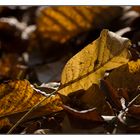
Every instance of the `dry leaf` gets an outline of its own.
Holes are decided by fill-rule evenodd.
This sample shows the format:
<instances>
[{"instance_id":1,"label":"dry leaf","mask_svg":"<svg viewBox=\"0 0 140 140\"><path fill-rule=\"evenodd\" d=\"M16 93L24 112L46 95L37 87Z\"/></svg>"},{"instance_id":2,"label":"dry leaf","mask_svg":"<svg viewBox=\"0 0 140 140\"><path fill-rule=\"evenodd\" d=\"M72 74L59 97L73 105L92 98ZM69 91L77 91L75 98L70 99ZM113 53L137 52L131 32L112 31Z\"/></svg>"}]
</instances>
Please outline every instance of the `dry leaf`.
<instances>
[{"instance_id":1,"label":"dry leaf","mask_svg":"<svg viewBox=\"0 0 140 140\"><path fill-rule=\"evenodd\" d=\"M109 75L107 78L108 82L109 80L110 82L114 88L125 88L131 91L134 91L140 84L140 59L136 60L138 61L132 61L128 62L128 64L123 65L118 68L114 69ZM133 96L134 92L130 92L128 93L132 95L129 95L129 97Z\"/></svg>"},{"instance_id":2,"label":"dry leaf","mask_svg":"<svg viewBox=\"0 0 140 140\"><path fill-rule=\"evenodd\" d=\"M105 98L106 98L104 94L100 90L98 85L94 85L94 83L90 88L86 90L82 90L78 91L72 93L67 96L65 96L60 94L60 96L64 104L70 106L70 107L75 109L78 110L87 110L92 108L96 108L98 112L102 115L114 115L112 108L108 102L107 102Z\"/></svg>"},{"instance_id":3,"label":"dry leaf","mask_svg":"<svg viewBox=\"0 0 140 140\"><path fill-rule=\"evenodd\" d=\"M6 131L7 131L11 128L13 124L12 125L8 118L3 118L5 119L0 119L0 130ZM3 129L4 129L5 130L3 130Z\"/></svg>"},{"instance_id":4,"label":"dry leaf","mask_svg":"<svg viewBox=\"0 0 140 140\"><path fill-rule=\"evenodd\" d=\"M138 118L139 117L140 119L139 115L140 117L140 105L133 105L128 108L128 113L129 113L134 117Z\"/></svg>"},{"instance_id":5,"label":"dry leaf","mask_svg":"<svg viewBox=\"0 0 140 140\"><path fill-rule=\"evenodd\" d=\"M78 35L79 34L93 28L98 28L103 27L103 26L108 24L111 21L120 15L122 11L122 8L120 7L110 7L104 6L100 7L84 6L58 6L56 7L46 7L41 9L38 15L37 24L37 28L38 34L44 38L49 39L53 41L64 43L65 42L71 38Z\"/></svg>"},{"instance_id":6,"label":"dry leaf","mask_svg":"<svg viewBox=\"0 0 140 140\"><path fill-rule=\"evenodd\" d=\"M88 106L88 108L96 108L98 112L102 115L114 115L112 108L108 102L107 103L106 98L102 91L100 90L98 85L94 85L94 83L90 88L86 90L84 95L80 97L81 102L84 102L82 103Z\"/></svg>"},{"instance_id":7,"label":"dry leaf","mask_svg":"<svg viewBox=\"0 0 140 140\"><path fill-rule=\"evenodd\" d=\"M110 83L106 80L102 79L101 82L101 86L102 92L104 92L108 100L110 101L111 105L120 110L122 109L122 105L120 99L121 99L121 95L120 97L117 90L114 90L116 89L112 87Z\"/></svg>"},{"instance_id":8,"label":"dry leaf","mask_svg":"<svg viewBox=\"0 0 140 140\"><path fill-rule=\"evenodd\" d=\"M114 69L128 62L130 57L130 54L128 48L130 46L130 42L127 38L123 38L105 29L101 32L101 33L100 37L87 46L68 61L63 70L61 78L61 87L59 91L60 94L67 95L70 93L83 89L86 90L94 84L99 84L99 80L104 76L105 71Z\"/></svg>"},{"instance_id":9,"label":"dry leaf","mask_svg":"<svg viewBox=\"0 0 140 140\"><path fill-rule=\"evenodd\" d=\"M1 84L0 87L0 118L11 116L9 117L13 119L15 118L16 119L20 117L31 108L41 100L46 97L41 94L41 91L36 91L27 80L16 80L14 81L10 81L6 83ZM62 110L61 103L61 101L58 95L52 95L51 97L46 99L45 101L41 103L40 107L33 111L29 116L29 118L33 118L37 117Z\"/></svg>"},{"instance_id":10,"label":"dry leaf","mask_svg":"<svg viewBox=\"0 0 140 140\"><path fill-rule=\"evenodd\" d=\"M71 108L69 106L63 105L63 107L66 111L74 116L79 118L80 119L89 120L87 121L92 121L103 122L104 121L102 117L101 118L101 114L100 116L99 114L96 109L97 108L91 108L93 109L79 111Z\"/></svg>"},{"instance_id":11,"label":"dry leaf","mask_svg":"<svg viewBox=\"0 0 140 140\"><path fill-rule=\"evenodd\" d=\"M64 106L66 105L63 106L66 113L66 114L62 123L61 122L62 129L62 133L87 133L85 134L90 133L105 133L106 131L104 127L104 120L101 116L97 111L96 108L94 108L86 110L79 111L72 108L68 106Z\"/></svg>"},{"instance_id":12,"label":"dry leaf","mask_svg":"<svg viewBox=\"0 0 140 140\"><path fill-rule=\"evenodd\" d=\"M72 118L67 115L65 115L64 119L61 125L62 125L62 132L60 133L65 134L96 134L98 133L105 134L107 133L104 127L104 124L97 124L93 121L94 122L90 121L86 121L82 120L80 121L79 119L73 120L72 119Z\"/></svg>"}]
</instances>

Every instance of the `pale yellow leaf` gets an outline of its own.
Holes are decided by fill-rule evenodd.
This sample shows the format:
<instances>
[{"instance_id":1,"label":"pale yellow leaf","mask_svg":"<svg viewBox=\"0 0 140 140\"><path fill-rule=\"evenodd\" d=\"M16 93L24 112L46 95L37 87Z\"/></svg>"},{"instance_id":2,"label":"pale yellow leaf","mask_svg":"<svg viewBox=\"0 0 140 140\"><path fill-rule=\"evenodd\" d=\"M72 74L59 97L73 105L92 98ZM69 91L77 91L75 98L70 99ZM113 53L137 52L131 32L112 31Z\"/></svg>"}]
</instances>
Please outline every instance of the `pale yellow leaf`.
<instances>
[{"instance_id":1,"label":"pale yellow leaf","mask_svg":"<svg viewBox=\"0 0 140 140\"><path fill-rule=\"evenodd\" d=\"M87 46L68 61L63 70L61 78L61 88L59 89L59 93L64 95L68 95L68 94L82 89L86 90L91 87L92 84L99 84L99 79L103 78L104 74L107 70L111 70L120 66L127 63L128 62L130 57L131 57L128 49L131 44L129 40L127 38L123 38L119 36L114 33L109 31L105 28L101 33L100 37Z\"/></svg>"}]
</instances>

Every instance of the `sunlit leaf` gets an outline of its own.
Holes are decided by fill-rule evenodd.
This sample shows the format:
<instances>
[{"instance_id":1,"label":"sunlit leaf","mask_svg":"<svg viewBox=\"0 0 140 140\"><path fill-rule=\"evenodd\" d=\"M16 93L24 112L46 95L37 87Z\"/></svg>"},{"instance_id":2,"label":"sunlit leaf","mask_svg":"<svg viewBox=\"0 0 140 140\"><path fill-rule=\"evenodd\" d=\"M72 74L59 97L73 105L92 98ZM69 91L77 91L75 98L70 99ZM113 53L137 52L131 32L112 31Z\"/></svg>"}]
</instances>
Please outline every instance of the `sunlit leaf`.
<instances>
[{"instance_id":1,"label":"sunlit leaf","mask_svg":"<svg viewBox=\"0 0 140 140\"><path fill-rule=\"evenodd\" d=\"M0 116L1 118L11 116L10 119L11 117L14 121L14 117L16 119L20 117L31 108L41 100L45 98L44 94L43 96L40 90L35 90L27 80L17 80L15 81L10 81L6 83L1 84L0 87ZM44 101L43 101L39 107L29 115L29 118L33 118L41 116L47 114L55 112L62 110L61 103L61 101L58 95L53 95Z\"/></svg>"},{"instance_id":2,"label":"sunlit leaf","mask_svg":"<svg viewBox=\"0 0 140 140\"><path fill-rule=\"evenodd\" d=\"M99 84L99 80L104 76L106 70L111 70L120 66L127 63L129 61L130 55L129 51L128 49L130 45L130 41L128 39L124 38L121 37L105 29L101 33L100 37L87 46L68 61L63 70L61 78L61 86L59 92L60 94L67 95L70 93L83 89L86 90L93 84Z\"/></svg>"}]
</instances>

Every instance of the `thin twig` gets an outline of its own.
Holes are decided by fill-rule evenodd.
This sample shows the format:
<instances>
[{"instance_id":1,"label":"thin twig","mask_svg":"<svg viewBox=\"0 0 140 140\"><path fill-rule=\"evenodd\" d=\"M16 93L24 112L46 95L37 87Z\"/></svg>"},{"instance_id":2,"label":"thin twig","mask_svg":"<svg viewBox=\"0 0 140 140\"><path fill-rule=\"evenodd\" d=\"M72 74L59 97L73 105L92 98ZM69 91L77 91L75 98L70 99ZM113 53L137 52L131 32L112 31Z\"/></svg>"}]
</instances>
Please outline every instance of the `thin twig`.
<instances>
[{"instance_id":1,"label":"thin twig","mask_svg":"<svg viewBox=\"0 0 140 140\"><path fill-rule=\"evenodd\" d=\"M134 102L135 100L136 102L136 100L140 95L139 93L138 95L129 102L128 107L132 105Z\"/></svg>"},{"instance_id":2,"label":"thin twig","mask_svg":"<svg viewBox=\"0 0 140 140\"><path fill-rule=\"evenodd\" d=\"M22 116L13 127L9 130L7 134L10 134L14 131L12 130L16 130L15 129L27 116L40 105L43 101L51 96L55 93L56 93L57 90L54 91L49 94L51 95L45 96L44 97L44 98L36 104L26 113L24 113L26 114Z\"/></svg>"}]
</instances>

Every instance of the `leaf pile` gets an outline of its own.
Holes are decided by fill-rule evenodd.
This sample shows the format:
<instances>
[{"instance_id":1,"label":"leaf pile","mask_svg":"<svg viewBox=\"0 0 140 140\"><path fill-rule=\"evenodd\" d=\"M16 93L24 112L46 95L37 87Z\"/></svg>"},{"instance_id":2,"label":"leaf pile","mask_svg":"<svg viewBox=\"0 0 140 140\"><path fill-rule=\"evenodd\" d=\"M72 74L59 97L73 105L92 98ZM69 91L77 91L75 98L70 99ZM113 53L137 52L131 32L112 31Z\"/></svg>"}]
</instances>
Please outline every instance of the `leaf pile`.
<instances>
[{"instance_id":1,"label":"leaf pile","mask_svg":"<svg viewBox=\"0 0 140 140\"><path fill-rule=\"evenodd\" d=\"M58 6L54 7L50 6L45 7L37 6L32 7L22 6L1 6L0 9L0 133L9 134L75 134L122 134L140 133L140 50L139 46L140 36L140 30L139 26L140 20L140 6L131 7L89 6Z\"/></svg>"}]
</instances>

